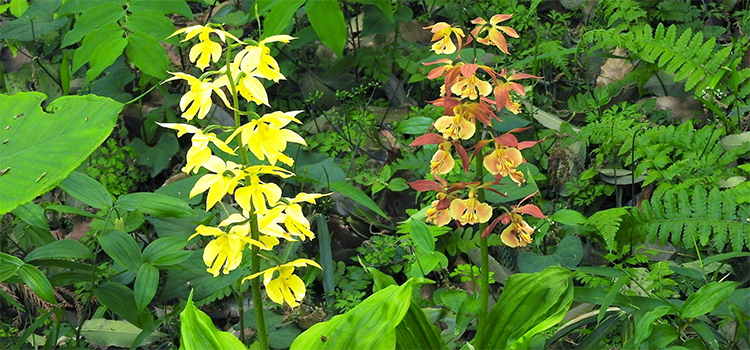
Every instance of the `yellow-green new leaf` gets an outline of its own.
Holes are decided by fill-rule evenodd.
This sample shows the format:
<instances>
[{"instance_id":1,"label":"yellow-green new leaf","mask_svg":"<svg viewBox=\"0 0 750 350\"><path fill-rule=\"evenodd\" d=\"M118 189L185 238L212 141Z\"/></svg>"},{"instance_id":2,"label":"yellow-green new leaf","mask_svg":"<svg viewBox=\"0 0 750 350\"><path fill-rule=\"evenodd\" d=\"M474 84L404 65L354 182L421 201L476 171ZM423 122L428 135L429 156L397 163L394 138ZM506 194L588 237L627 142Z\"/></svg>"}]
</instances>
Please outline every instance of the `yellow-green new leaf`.
<instances>
[{"instance_id":1,"label":"yellow-green new leaf","mask_svg":"<svg viewBox=\"0 0 750 350\"><path fill-rule=\"evenodd\" d=\"M201 350L205 349L226 350L242 350L247 349L238 338L230 333L221 331L217 329L210 317L200 310L192 302L192 290L184 310L180 314L180 319L181 323L180 330L180 350Z\"/></svg>"}]
</instances>

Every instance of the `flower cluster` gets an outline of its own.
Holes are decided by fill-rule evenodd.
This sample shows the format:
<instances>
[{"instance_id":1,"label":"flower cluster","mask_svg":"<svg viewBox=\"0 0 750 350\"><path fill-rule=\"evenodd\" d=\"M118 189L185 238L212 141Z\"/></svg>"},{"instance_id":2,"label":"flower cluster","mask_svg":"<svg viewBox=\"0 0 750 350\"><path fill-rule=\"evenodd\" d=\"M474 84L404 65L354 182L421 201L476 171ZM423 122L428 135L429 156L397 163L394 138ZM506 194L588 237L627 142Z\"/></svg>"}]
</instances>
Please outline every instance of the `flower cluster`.
<instances>
[{"instance_id":1,"label":"flower cluster","mask_svg":"<svg viewBox=\"0 0 750 350\"><path fill-rule=\"evenodd\" d=\"M236 102L241 97L258 105L269 105L268 97L261 79L277 82L284 78L275 59L271 55L267 44L275 42L287 43L294 38L285 35L271 36L257 43L247 44L224 30L210 24L206 26L197 25L178 30L173 35L186 33L185 41L197 36L199 42L190 49L189 58L202 71L221 60L223 49L221 44L210 39L214 36L226 44L230 53L232 48L240 48L229 63L214 71L206 71L199 78L183 73L173 73L167 81L181 79L188 83L190 90L181 97L180 104L183 118L190 122L193 118L203 119L211 109L214 95L218 96L225 106L236 111L236 125L232 134L224 140L211 131L220 127L212 126L202 129L188 124L164 123L158 125L176 130L179 136L192 134L192 144L187 154L187 164L182 170L186 173L197 173L202 169L209 171L200 177L190 192L191 197L207 192L206 207L207 211L231 194L240 212L229 215L215 227L200 225L190 239L199 235L213 238L205 248L203 256L208 272L216 276L229 273L240 266L245 249L252 246L265 251L273 250L282 240L290 241L313 239L315 234L310 230L310 223L302 212L301 202L314 203L322 194L299 193L293 198L283 197L281 188L275 183L267 180L269 175L287 179L295 174L277 164L293 165L294 160L283 153L289 143L306 144L301 136L285 128L290 122L301 123L295 116L302 111L282 112L278 111L260 116L251 112L247 113L249 121L240 125L238 106L230 104L228 96ZM305 294L305 286L301 279L293 274L294 268L310 265L320 268L313 260L298 259L263 271L257 271L244 279L252 279L262 274L268 297L278 304L288 303L291 307L297 306ZM238 152L242 157L242 164L223 159ZM214 155L210 144L223 153ZM258 159L250 166L249 154Z\"/></svg>"},{"instance_id":2,"label":"flower cluster","mask_svg":"<svg viewBox=\"0 0 750 350\"><path fill-rule=\"evenodd\" d=\"M478 127L486 126L486 134L493 134L492 121L502 122L496 113L504 108L513 114L520 113L520 104L513 99L511 92L521 96L525 96L525 87L514 81L520 79L539 78L532 75L520 73L508 75L506 68L498 71L491 67L474 62L468 62L461 59L461 50L473 41L495 47L508 54L508 46L504 35L517 38L518 34L514 29L498 24L511 18L511 15L498 14L488 20L477 18L471 22L476 25L466 37L463 29L441 22L427 28L433 33L432 51L438 54L450 54L458 51L457 60L443 58L424 65L438 65L427 74L428 79L444 78L440 98L429 102L443 109L443 114L433 125L437 133L428 133L417 138L411 145L416 146L431 144L438 145L430 163L430 171L434 180L421 180L410 183L411 187L419 191L437 191L437 198L427 210L427 221L442 227L454 220L460 225L470 225L489 222L493 215L493 207L480 201L479 191L492 191L504 195L491 187L506 177L519 186L525 183L524 174L517 169L524 161L521 150L542 141L531 141L519 142L514 134L526 129L514 129L505 134L477 142L470 148L465 147L464 143L476 137ZM502 242L511 247L524 246L531 242L533 230L523 219L522 214L528 214L540 218L546 217L534 204L518 205L509 209L502 207L505 213L497 217L483 232L483 236L489 235L499 222L509 226L501 234ZM451 183L440 177L451 172L456 165L452 150L459 157L462 169L468 174L471 161L479 156L484 169L494 176L494 181L484 183L480 181ZM490 144L494 150L487 152L483 149Z\"/></svg>"}]
</instances>

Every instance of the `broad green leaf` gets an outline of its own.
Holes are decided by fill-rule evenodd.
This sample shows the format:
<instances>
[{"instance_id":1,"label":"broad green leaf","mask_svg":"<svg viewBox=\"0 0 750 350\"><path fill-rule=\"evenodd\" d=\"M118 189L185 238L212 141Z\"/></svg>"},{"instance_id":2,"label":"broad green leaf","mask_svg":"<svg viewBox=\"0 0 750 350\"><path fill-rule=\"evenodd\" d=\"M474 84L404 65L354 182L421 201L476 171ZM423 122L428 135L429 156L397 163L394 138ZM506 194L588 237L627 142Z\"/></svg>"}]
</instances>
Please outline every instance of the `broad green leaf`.
<instances>
[{"instance_id":1,"label":"broad green leaf","mask_svg":"<svg viewBox=\"0 0 750 350\"><path fill-rule=\"evenodd\" d=\"M619 278L609 290L604 300L601 305L600 311L597 317L597 324L601 323L602 320L606 314L609 307L617 294L618 296L621 288L627 284L630 280L630 275L624 275Z\"/></svg>"},{"instance_id":2,"label":"broad green leaf","mask_svg":"<svg viewBox=\"0 0 750 350\"><path fill-rule=\"evenodd\" d=\"M83 173L75 171L71 173L59 186L67 193L73 197L90 206L102 210L107 210L112 207L113 203L112 196L101 183Z\"/></svg>"},{"instance_id":3,"label":"broad green leaf","mask_svg":"<svg viewBox=\"0 0 750 350\"><path fill-rule=\"evenodd\" d=\"M18 276L24 284L28 286L35 294L44 300L53 304L57 304L51 284L47 278L39 269L32 265L28 264L23 264L17 271Z\"/></svg>"},{"instance_id":4,"label":"broad green leaf","mask_svg":"<svg viewBox=\"0 0 750 350\"><path fill-rule=\"evenodd\" d=\"M137 151L138 155L137 161L139 165L145 165L151 169L151 176L154 177L168 167L172 158L179 150L179 143L176 137L173 133L163 133L160 137L156 145L152 147L143 142L140 138L134 138L128 145Z\"/></svg>"},{"instance_id":5,"label":"broad green leaf","mask_svg":"<svg viewBox=\"0 0 750 350\"><path fill-rule=\"evenodd\" d=\"M37 196L50 190L64 179L109 136L114 127L117 115L122 108L122 104L106 98L91 95L83 96L66 96L53 101L46 109L55 113L48 113L42 110L40 105L46 96L40 93L28 92L9 96L0 94L0 140L0 210L0 214L5 214L19 205L30 201Z\"/></svg>"},{"instance_id":6,"label":"broad green leaf","mask_svg":"<svg viewBox=\"0 0 750 350\"><path fill-rule=\"evenodd\" d=\"M179 14L189 19L193 19L192 11L185 0L128 0L128 10L134 14L136 14L145 11L153 11L158 12L164 15L171 14Z\"/></svg>"},{"instance_id":7,"label":"broad green leaf","mask_svg":"<svg viewBox=\"0 0 750 350\"><path fill-rule=\"evenodd\" d=\"M690 326L695 330L706 345L712 350L718 350L722 349L720 343L725 343L722 338L723 338L719 332L716 332L716 328L713 327L698 319L691 321ZM692 347L694 349L698 347Z\"/></svg>"},{"instance_id":8,"label":"broad green leaf","mask_svg":"<svg viewBox=\"0 0 750 350\"><path fill-rule=\"evenodd\" d=\"M329 47L338 57L342 57L347 37L347 29L343 13L338 0L314 0L312 1L307 1L305 7L308 18L312 26L322 43Z\"/></svg>"},{"instance_id":9,"label":"broad green leaf","mask_svg":"<svg viewBox=\"0 0 750 350\"><path fill-rule=\"evenodd\" d=\"M112 320L100 318L93 318L95 319L86 320L82 326L80 334L86 338L87 343L101 347L110 347L129 348L143 331L131 323L123 320ZM168 335L154 330L146 339L135 346L145 347L157 340Z\"/></svg>"},{"instance_id":10,"label":"broad green leaf","mask_svg":"<svg viewBox=\"0 0 750 350\"><path fill-rule=\"evenodd\" d=\"M10 11L12 15L16 17L20 17L28 8L29 6L27 0L11 0L10 5Z\"/></svg>"},{"instance_id":11,"label":"broad green leaf","mask_svg":"<svg viewBox=\"0 0 750 350\"><path fill-rule=\"evenodd\" d=\"M399 124L395 129L396 132L398 132L409 135L421 135L435 122L432 118L420 116L421 117L413 117Z\"/></svg>"},{"instance_id":12,"label":"broad green leaf","mask_svg":"<svg viewBox=\"0 0 750 350\"><path fill-rule=\"evenodd\" d=\"M114 230L97 235L99 243L104 251L118 264L125 268L134 272L138 271L142 262L142 256L141 251L138 245L135 241L132 236L122 231Z\"/></svg>"},{"instance_id":13,"label":"broad green leaf","mask_svg":"<svg viewBox=\"0 0 750 350\"><path fill-rule=\"evenodd\" d=\"M126 28L135 33L141 33L146 34L160 41L177 43L178 39L174 37L167 40L167 37L174 33L175 27L169 18L156 11L140 11L128 16L125 26Z\"/></svg>"},{"instance_id":14,"label":"broad green leaf","mask_svg":"<svg viewBox=\"0 0 750 350\"><path fill-rule=\"evenodd\" d=\"M157 40L151 36L143 33L132 33L127 39L127 44L125 51L130 61L144 73L149 75L158 79L164 79L167 75L167 69L169 64L169 60L165 50Z\"/></svg>"},{"instance_id":15,"label":"broad green leaf","mask_svg":"<svg viewBox=\"0 0 750 350\"><path fill-rule=\"evenodd\" d=\"M87 83L95 79L108 67L112 65L122 53L125 48L128 44L128 40L122 37L112 37L101 43L93 52L90 61L89 60L90 67L86 73L86 77Z\"/></svg>"},{"instance_id":16,"label":"broad green leaf","mask_svg":"<svg viewBox=\"0 0 750 350\"><path fill-rule=\"evenodd\" d=\"M199 309L193 304L191 292L184 309L180 314L180 340L181 350L226 349L246 349L239 339L230 333L218 330L209 316Z\"/></svg>"},{"instance_id":17,"label":"broad green leaf","mask_svg":"<svg viewBox=\"0 0 750 350\"><path fill-rule=\"evenodd\" d=\"M214 277L206 271L207 267L203 261L202 257L204 250L200 250L192 251L192 255L186 260L180 263L181 270L171 270L166 272L167 279L162 292L160 294L160 300L164 301L175 298L186 299L193 292L195 301L200 301L214 294L218 290L222 290L244 277L242 269L235 269L230 274Z\"/></svg>"},{"instance_id":18,"label":"broad green leaf","mask_svg":"<svg viewBox=\"0 0 750 350\"><path fill-rule=\"evenodd\" d=\"M21 41L33 41L40 38L44 34L57 30L64 26L68 21L68 17L55 17L55 13L61 4L61 0L45 0L43 1L36 1L30 2L28 7L18 19L4 23L0 28L0 39L7 39Z\"/></svg>"},{"instance_id":19,"label":"broad green leaf","mask_svg":"<svg viewBox=\"0 0 750 350\"><path fill-rule=\"evenodd\" d=\"M263 35L260 39L275 35L284 34L283 30L292 24L292 18L295 13L305 2L305 0L276 0L270 12L265 17L263 23Z\"/></svg>"},{"instance_id":20,"label":"broad green leaf","mask_svg":"<svg viewBox=\"0 0 750 350\"><path fill-rule=\"evenodd\" d=\"M533 336L548 329L561 321L568 310L573 300L573 286L570 270L558 267L550 267L541 272L533 274L516 274L509 278L500 297L490 313L485 324L481 325L483 333L481 344L474 343L476 349L522 349L528 347L528 343Z\"/></svg>"},{"instance_id":21,"label":"broad green leaf","mask_svg":"<svg viewBox=\"0 0 750 350\"><path fill-rule=\"evenodd\" d=\"M102 218L101 215L94 214L76 207L69 206L65 205L50 205L46 207L46 210L52 210L60 213L73 214L91 218Z\"/></svg>"},{"instance_id":22,"label":"broad green leaf","mask_svg":"<svg viewBox=\"0 0 750 350\"><path fill-rule=\"evenodd\" d=\"M669 313L672 309L671 307L663 306L647 312L639 318L635 325L635 330L634 335L629 341L632 348L639 349L642 343L648 339L652 332L654 322L658 319Z\"/></svg>"},{"instance_id":23,"label":"broad green leaf","mask_svg":"<svg viewBox=\"0 0 750 350\"><path fill-rule=\"evenodd\" d=\"M56 13L59 17L67 14L78 13L83 13L88 11L96 7L102 3L100 1L82 0L66 0ZM127 0L107 0L108 3L112 3L117 5L121 7L125 5Z\"/></svg>"},{"instance_id":24,"label":"broad green leaf","mask_svg":"<svg viewBox=\"0 0 750 350\"><path fill-rule=\"evenodd\" d=\"M124 195L116 201L115 206L118 208L131 211L137 210L146 214L162 217L185 217L194 216L195 214L190 206L182 200L171 196L147 192L141 192Z\"/></svg>"},{"instance_id":25,"label":"broad green leaf","mask_svg":"<svg viewBox=\"0 0 750 350\"><path fill-rule=\"evenodd\" d=\"M181 250L188 244L186 240L176 237L163 237L151 242L143 251L143 256L144 262L148 262L157 266L162 265L168 266L181 263L192 255L192 251Z\"/></svg>"},{"instance_id":26,"label":"broad green leaf","mask_svg":"<svg viewBox=\"0 0 750 350\"><path fill-rule=\"evenodd\" d=\"M118 24L113 23L101 26L84 37L81 46L77 48L74 54L72 63L71 72L73 73L77 72L80 68L91 60L95 52L102 44L115 42L120 39L125 40L124 37L125 32L123 30Z\"/></svg>"},{"instance_id":27,"label":"broad green leaf","mask_svg":"<svg viewBox=\"0 0 750 350\"><path fill-rule=\"evenodd\" d=\"M159 270L150 263L143 263L140 267L137 273L134 286L134 297L137 308L139 312L143 311L153 299L156 293L159 283Z\"/></svg>"},{"instance_id":28,"label":"broad green leaf","mask_svg":"<svg viewBox=\"0 0 750 350\"><path fill-rule=\"evenodd\" d=\"M34 227L42 229L49 230L49 226L47 220L47 218L41 206L33 202L29 202L13 210L13 214L19 218L26 223Z\"/></svg>"},{"instance_id":29,"label":"broad green leaf","mask_svg":"<svg viewBox=\"0 0 750 350\"><path fill-rule=\"evenodd\" d=\"M563 209L555 212L549 218L550 220L566 225L580 225L585 224L587 220L585 216L579 212L574 210L567 209Z\"/></svg>"},{"instance_id":30,"label":"broad green leaf","mask_svg":"<svg viewBox=\"0 0 750 350\"><path fill-rule=\"evenodd\" d=\"M388 0L352 0L355 2L366 4L371 4L376 6L389 21L394 22L394 15L393 10L392 1Z\"/></svg>"},{"instance_id":31,"label":"broad green leaf","mask_svg":"<svg viewBox=\"0 0 750 350\"><path fill-rule=\"evenodd\" d=\"M703 286L697 291L689 296L681 308L680 315L681 319L688 319L697 317L708 313L715 309L730 296L739 284L738 282L712 282Z\"/></svg>"},{"instance_id":32,"label":"broad green leaf","mask_svg":"<svg viewBox=\"0 0 750 350\"><path fill-rule=\"evenodd\" d=\"M361 350L378 349L394 349L396 345L396 328L406 314L410 305L413 286L424 283L424 280L410 279L401 286L389 286L373 294L351 310L341 315L334 316L331 320L319 323L308 329L295 340L290 349L294 350L313 349L317 350L332 349L357 349Z\"/></svg>"},{"instance_id":33,"label":"broad green leaf","mask_svg":"<svg viewBox=\"0 0 750 350\"><path fill-rule=\"evenodd\" d=\"M1 282L16 275L19 268L24 265L23 260L5 253L0 252L0 282Z\"/></svg>"},{"instance_id":34,"label":"broad green leaf","mask_svg":"<svg viewBox=\"0 0 750 350\"><path fill-rule=\"evenodd\" d=\"M342 193L356 202L362 205L385 218L388 219L388 217L378 206L372 199L363 192L357 188L343 181L338 181L330 183L330 189Z\"/></svg>"},{"instance_id":35,"label":"broad green leaf","mask_svg":"<svg viewBox=\"0 0 750 350\"><path fill-rule=\"evenodd\" d=\"M84 259L93 259L93 254L90 249L78 241L70 239L62 239L35 249L25 257L25 261L29 262L34 260L43 259L59 259L63 258Z\"/></svg>"},{"instance_id":36,"label":"broad green leaf","mask_svg":"<svg viewBox=\"0 0 750 350\"><path fill-rule=\"evenodd\" d=\"M115 23L125 16L125 11L122 6L111 2L103 2L97 6L87 10L81 14L81 16L77 18L73 29L66 33L61 46L63 48L78 42L90 33L99 27L106 24Z\"/></svg>"},{"instance_id":37,"label":"broad green leaf","mask_svg":"<svg viewBox=\"0 0 750 350\"><path fill-rule=\"evenodd\" d=\"M411 302L408 311L402 320L396 328L397 340L396 349L447 349L444 342L440 336L440 332L435 325L428 321L424 313L415 303Z\"/></svg>"},{"instance_id":38,"label":"broad green leaf","mask_svg":"<svg viewBox=\"0 0 750 350\"><path fill-rule=\"evenodd\" d=\"M153 317L148 310L138 311L135 304L134 297L134 292L129 288L121 284L113 282L103 282L94 289L94 294L101 303L117 315L144 330L154 330L155 326Z\"/></svg>"}]
</instances>

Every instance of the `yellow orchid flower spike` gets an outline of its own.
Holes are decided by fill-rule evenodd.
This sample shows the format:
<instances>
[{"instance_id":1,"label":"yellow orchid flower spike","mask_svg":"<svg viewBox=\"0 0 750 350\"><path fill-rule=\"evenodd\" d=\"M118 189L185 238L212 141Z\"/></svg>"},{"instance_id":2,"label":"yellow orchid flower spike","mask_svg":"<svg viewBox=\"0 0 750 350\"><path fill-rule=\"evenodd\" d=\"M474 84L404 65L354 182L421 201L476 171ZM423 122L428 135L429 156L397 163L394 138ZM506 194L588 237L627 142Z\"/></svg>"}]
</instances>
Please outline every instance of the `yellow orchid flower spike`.
<instances>
[{"instance_id":1,"label":"yellow orchid flower spike","mask_svg":"<svg viewBox=\"0 0 750 350\"><path fill-rule=\"evenodd\" d=\"M228 146L225 142L221 140L213 133L205 133L200 129L189 124L161 123L156 123L163 127L173 129L178 131L177 137L180 137L187 133L195 134L191 139L192 145L187 153L187 165L181 170L188 174L192 171L196 174L200 167L208 161L212 154L208 144L212 143L220 149L228 154L235 155L234 150Z\"/></svg>"},{"instance_id":2,"label":"yellow orchid flower spike","mask_svg":"<svg viewBox=\"0 0 750 350\"><path fill-rule=\"evenodd\" d=\"M220 59L222 51L222 46L218 43L210 40L210 34L213 33L217 35L222 42L226 42L226 37L230 37L237 42L243 42L231 34L223 30L201 25L197 25L179 29L167 38L183 33L187 33L186 38L182 42L189 40L197 35L200 42L192 47L189 53L189 58L191 62L195 62L197 67L202 70L209 66L211 61L216 62Z\"/></svg>"},{"instance_id":3,"label":"yellow orchid flower spike","mask_svg":"<svg viewBox=\"0 0 750 350\"><path fill-rule=\"evenodd\" d=\"M263 282L266 287L267 294L272 301L281 305L285 302L292 308L299 306L299 302L303 299L306 293L306 287L303 281L297 276L293 274L295 267L303 267L309 265L322 269L320 265L313 261L308 259L298 259L291 262L271 268L247 277L242 281L255 278L262 274L264 278ZM279 272L278 277L274 278L275 271Z\"/></svg>"},{"instance_id":4,"label":"yellow orchid flower spike","mask_svg":"<svg viewBox=\"0 0 750 350\"><path fill-rule=\"evenodd\" d=\"M247 54L246 50L241 50L235 57L230 65L232 77L236 80L236 88L238 93L247 100L255 103L258 105L262 104L270 106L267 94L265 88L259 79L262 75L257 69L248 71L244 71L240 69L242 59ZM229 86L229 80L227 75L223 75L215 80L215 84L220 87ZM226 66L218 71L226 72Z\"/></svg>"},{"instance_id":5,"label":"yellow orchid flower spike","mask_svg":"<svg viewBox=\"0 0 750 350\"><path fill-rule=\"evenodd\" d=\"M203 119L209 111L212 105L212 92L217 94L227 106L232 106L224 93L216 84L209 81L202 81L190 75L179 72L175 73L169 72L174 76L165 80L164 83L174 80L181 79L186 80L190 86L190 90L181 97L180 104L180 108L183 112L182 117L189 121L197 115L198 119Z\"/></svg>"}]
</instances>

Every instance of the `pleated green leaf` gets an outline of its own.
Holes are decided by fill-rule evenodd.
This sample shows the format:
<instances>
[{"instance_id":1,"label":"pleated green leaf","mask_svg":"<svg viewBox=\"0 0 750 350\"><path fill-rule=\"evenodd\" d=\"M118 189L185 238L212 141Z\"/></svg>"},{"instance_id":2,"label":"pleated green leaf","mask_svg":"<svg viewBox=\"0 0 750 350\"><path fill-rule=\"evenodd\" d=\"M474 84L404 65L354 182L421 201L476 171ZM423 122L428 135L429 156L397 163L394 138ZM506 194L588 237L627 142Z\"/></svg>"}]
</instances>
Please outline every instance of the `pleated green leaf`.
<instances>
[{"instance_id":1,"label":"pleated green leaf","mask_svg":"<svg viewBox=\"0 0 750 350\"><path fill-rule=\"evenodd\" d=\"M78 241L70 239L62 239L35 249L25 257L25 261L29 262L34 260L43 259L59 259L63 258L86 259L93 259L93 254L90 249Z\"/></svg>"},{"instance_id":2,"label":"pleated green leaf","mask_svg":"<svg viewBox=\"0 0 750 350\"><path fill-rule=\"evenodd\" d=\"M134 286L134 298L138 312L143 311L153 299L157 290L159 282L159 270L150 263L143 263L140 267L137 273Z\"/></svg>"},{"instance_id":3,"label":"pleated green leaf","mask_svg":"<svg viewBox=\"0 0 750 350\"><path fill-rule=\"evenodd\" d=\"M142 262L142 255L139 246L131 236L122 231L113 230L99 235L98 240L102 248L117 264L134 272L138 271Z\"/></svg>"},{"instance_id":4,"label":"pleated green leaf","mask_svg":"<svg viewBox=\"0 0 750 350\"><path fill-rule=\"evenodd\" d=\"M331 320L316 324L300 335L291 346L290 350L356 349L360 350L381 349L395 349L397 341L396 328L407 313L410 305L413 286L424 283L424 279L411 279L400 286L389 286L375 293L360 304L343 315L334 316Z\"/></svg>"},{"instance_id":5,"label":"pleated green leaf","mask_svg":"<svg viewBox=\"0 0 750 350\"><path fill-rule=\"evenodd\" d=\"M703 286L697 291L689 296L681 308L680 317L686 319L697 317L703 315L712 311L731 295L739 284L738 282L712 282Z\"/></svg>"},{"instance_id":6,"label":"pleated green leaf","mask_svg":"<svg viewBox=\"0 0 750 350\"><path fill-rule=\"evenodd\" d=\"M189 205L184 201L178 198L162 194L146 192L138 192L125 195L119 198L115 204L117 208L131 211L136 210L148 214L160 217L188 217L196 215Z\"/></svg>"},{"instance_id":7,"label":"pleated green leaf","mask_svg":"<svg viewBox=\"0 0 750 350\"><path fill-rule=\"evenodd\" d=\"M34 266L29 264L24 264L17 271L18 275L22 282L30 288L37 296L50 303L57 304L57 300L55 299L51 283L43 273Z\"/></svg>"},{"instance_id":8,"label":"pleated green leaf","mask_svg":"<svg viewBox=\"0 0 750 350\"><path fill-rule=\"evenodd\" d=\"M561 321L573 301L573 285L570 271L560 267L549 267L543 271L532 274L517 274L510 277L507 281L501 296L491 311L486 323L482 325L484 334L482 344L474 344L475 349L527 349L529 341L533 336L553 326Z\"/></svg>"},{"instance_id":9,"label":"pleated green leaf","mask_svg":"<svg viewBox=\"0 0 750 350\"><path fill-rule=\"evenodd\" d=\"M214 349L218 350L227 349L246 349L239 339L230 333L218 330L212 321L210 317L200 310L192 303L192 290L184 309L180 314L180 319L181 323L180 330L180 350L193 350Z\"/></svg>"}]
</instances>

